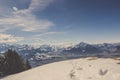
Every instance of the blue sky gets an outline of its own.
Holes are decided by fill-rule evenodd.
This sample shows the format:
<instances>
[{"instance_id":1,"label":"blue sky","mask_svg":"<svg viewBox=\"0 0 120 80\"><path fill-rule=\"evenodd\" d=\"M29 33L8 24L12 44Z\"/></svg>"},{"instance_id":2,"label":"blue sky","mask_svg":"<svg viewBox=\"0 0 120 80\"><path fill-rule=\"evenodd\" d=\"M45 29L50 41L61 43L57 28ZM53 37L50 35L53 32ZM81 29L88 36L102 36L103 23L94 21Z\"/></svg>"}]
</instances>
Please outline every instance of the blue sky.
<instances>
[{"instance_id":1,"label":"blue sky","mask_svg":"<svg viewBox=\"0 0 120 80\"><path fill-rule=\"evenodd\" d=\"M78 43L82 41L82 42L93 43L116 42L120 42L120 36L119 38L120 30L120 1L118 0L0 0L0 43L10 43L31 44L61 44Z\"/></svg>"}]
</instances>

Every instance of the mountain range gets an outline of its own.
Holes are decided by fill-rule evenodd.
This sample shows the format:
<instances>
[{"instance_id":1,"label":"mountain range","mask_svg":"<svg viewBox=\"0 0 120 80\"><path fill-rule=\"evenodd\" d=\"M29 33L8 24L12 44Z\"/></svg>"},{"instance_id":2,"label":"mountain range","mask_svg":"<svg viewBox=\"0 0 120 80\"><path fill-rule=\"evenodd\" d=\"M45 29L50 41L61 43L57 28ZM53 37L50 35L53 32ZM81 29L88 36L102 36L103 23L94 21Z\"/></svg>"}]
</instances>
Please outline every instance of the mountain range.
<instances>
[{"instance_id":1,"label":"mountain range","mask_svg":"<svg viewBox=\"0 0 120 80\"><path fill-rule=\"evenodd\" d=\"M73 45L70 46L65 48L63 47L48 45L42 45L36 48L36 47L29 45L22 45L16 44L12 45L3 43L0 44L0 52L1 56L6 51L9 49L12 49L17 51L24 59L28 59L33 67L36 66L52 62L62 60L74 58L83 57L95 56L100 57L119 57L120 55L120 43L111 43L95 44L90 44L82 42L78 44L77 44L73 46Z\"/></svg>"},{"instance_id":2,"label":"mountain range","mask_svg":"<svg viewBox=\"0 0 120 80\"><path fill-rule=\"evenodd\" d=\"M101 53L99 54L103 53L114 54L119 54L120 52L120 43L116 43L112 44L113 43L109 44L111 43L96 44L89 44L82 42L74 46L70 47L69 47L62 52L77 54L96 54Z\"/></svg>"}]
</instances>

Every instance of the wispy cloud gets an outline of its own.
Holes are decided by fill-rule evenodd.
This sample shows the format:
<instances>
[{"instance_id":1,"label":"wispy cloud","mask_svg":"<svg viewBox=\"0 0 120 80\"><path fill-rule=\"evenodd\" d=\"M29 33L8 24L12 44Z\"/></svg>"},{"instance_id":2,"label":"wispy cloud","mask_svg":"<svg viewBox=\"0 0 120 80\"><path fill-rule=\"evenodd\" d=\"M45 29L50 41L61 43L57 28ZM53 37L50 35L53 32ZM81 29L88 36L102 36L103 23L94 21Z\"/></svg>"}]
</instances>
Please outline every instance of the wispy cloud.
<instances>
[{"instance_id":1,"label":"wispy cloud","mask_svg":"<svg viewBox=\"0 0 120 80\"><path fill-rule=\"evenodd\" d=\"M0 20L0 24L2 28L4 26L3 32L4 31L8 29L13 29L18 27L23 31L29 31L36 32L37 31L38 32L48 29L55 24L53 24L53 23L47 20L37 20L33 15L29 16L31 15L25 16L16 15L13 17L1 18Z\"/></svg>"},{"instance_id":2,"label":"wispy cloud","mask_svg":"<svg viewBox=\"0 0 120 80\"><path fill-rule=\"evenodd\" d=\"M66 32L47 32L45 33L34 35L34 37L40 37L52 35L63 34Z\"/></svg>"},{"instance_id":3,"label":"wispy cloud","mask_svg":"<svg viewBox=\"0 0 120 80\"><path fill-rule=\"evenodd\" d=\"M41 19L37 19L35 15L32 14L32 10L33 11L38 9L41 10L47 7L53 0L32 0L30 5L28 9L21 10L20 11L17 7L13 6L13 12L10 12L13 14L8 14L7 17L4 17L0 18L0 29L1 27L4 28L0 30L0 32L5 32L5 31L10 29L19 28L23 31L36 32L40 32L48 29L52 26L54 26L54 23L50 21Z\"/></svg>"},{"instance_id":4,"label":"wispy cloud","mask_svg":"<svg viewBox=\"0 0 120 80\"><path fill-rule=\"evenodd\" d=\"M31 0L31 2L28 8L27 9L22 9L22 10L17 9L15 6L13 8L16 11L16 13L21 13L25 15L27 14L33 14L31 12L34 12L34 11L41 11L44 10L50 4L55 1L54 0ZM16 11L17 10L17 11Z\"/></svg>"},{"instance_id":5,"label":"wispy cloud","mask_svg":"<svg viewBox=\"0 0 120 80\"><path fill-rule=\"evenodd\" d=\"M58 42L58 43L51 44L51 45L55 45L61 47L67 48L68 47L75 46L76 43L67 42L63 42L63 43Z\"/></svg>"},{"instance_id":6,"label":"wispy cloud","mask_svg":"<svg viewBox=\"0 0 120 80\"><path fill-rule=\"evenodd\" d=\"M28 10L31 11L37 10L37 9L41 10L46 8L49 4L53 2L53 0L32 0L30 6Z\"/></svg>"},{"instance_id":7,"label":"wispy cloud","mask_svg":"<svg viewBox=\"0 0 120 80\"><path fill-rule=\"evenodd\" d=\"M8 34L0 34L0 43L9 43L18 42L24 40L24 38L22 37L18 37Z\"/></svg>"}]
</instances>

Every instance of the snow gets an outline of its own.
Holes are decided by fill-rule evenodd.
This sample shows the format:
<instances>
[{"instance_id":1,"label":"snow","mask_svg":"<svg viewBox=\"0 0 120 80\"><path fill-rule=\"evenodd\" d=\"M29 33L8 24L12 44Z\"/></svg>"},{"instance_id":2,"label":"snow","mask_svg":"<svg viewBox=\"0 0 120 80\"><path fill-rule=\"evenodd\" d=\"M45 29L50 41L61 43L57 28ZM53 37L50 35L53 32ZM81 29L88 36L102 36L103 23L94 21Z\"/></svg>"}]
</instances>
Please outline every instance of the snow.
<instances>
[{"instance_id":1,"label":"snow","mask_svg":"<svg viewBox=\"0 0 120 80\"><path fill-rule=\"evenodd\" d=\"M76 59L64 61L58 62L53 63L45 65L35 68L32 69L24 72L9 76L5 78L1 79L2 80L120 80L120 61L119 59L101 58L79 58L81 59Z\"/></svg>"}]
</instances>

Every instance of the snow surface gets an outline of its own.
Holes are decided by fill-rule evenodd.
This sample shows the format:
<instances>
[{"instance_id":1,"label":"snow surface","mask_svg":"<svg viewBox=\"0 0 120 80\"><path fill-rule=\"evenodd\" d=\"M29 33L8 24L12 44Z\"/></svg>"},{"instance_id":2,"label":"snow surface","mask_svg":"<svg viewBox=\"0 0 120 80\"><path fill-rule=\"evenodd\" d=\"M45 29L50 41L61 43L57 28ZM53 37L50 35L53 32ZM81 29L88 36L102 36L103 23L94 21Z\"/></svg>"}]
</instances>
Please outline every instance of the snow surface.
<instances>
[{"instance_id":1,"label":"snow surface","mask_svg":"<svg viewBox=\"0 0 120 80\"><path fill-rule=\"evenodd\" d=\"M53 63L41 66L27 71L13 75L7 77L0 80L120 80L120 60L110 59L98 58L100 59L96 58L80 58L82 59L77 59L64 61L58 62Z\"/></svg>"}]
</instances>

